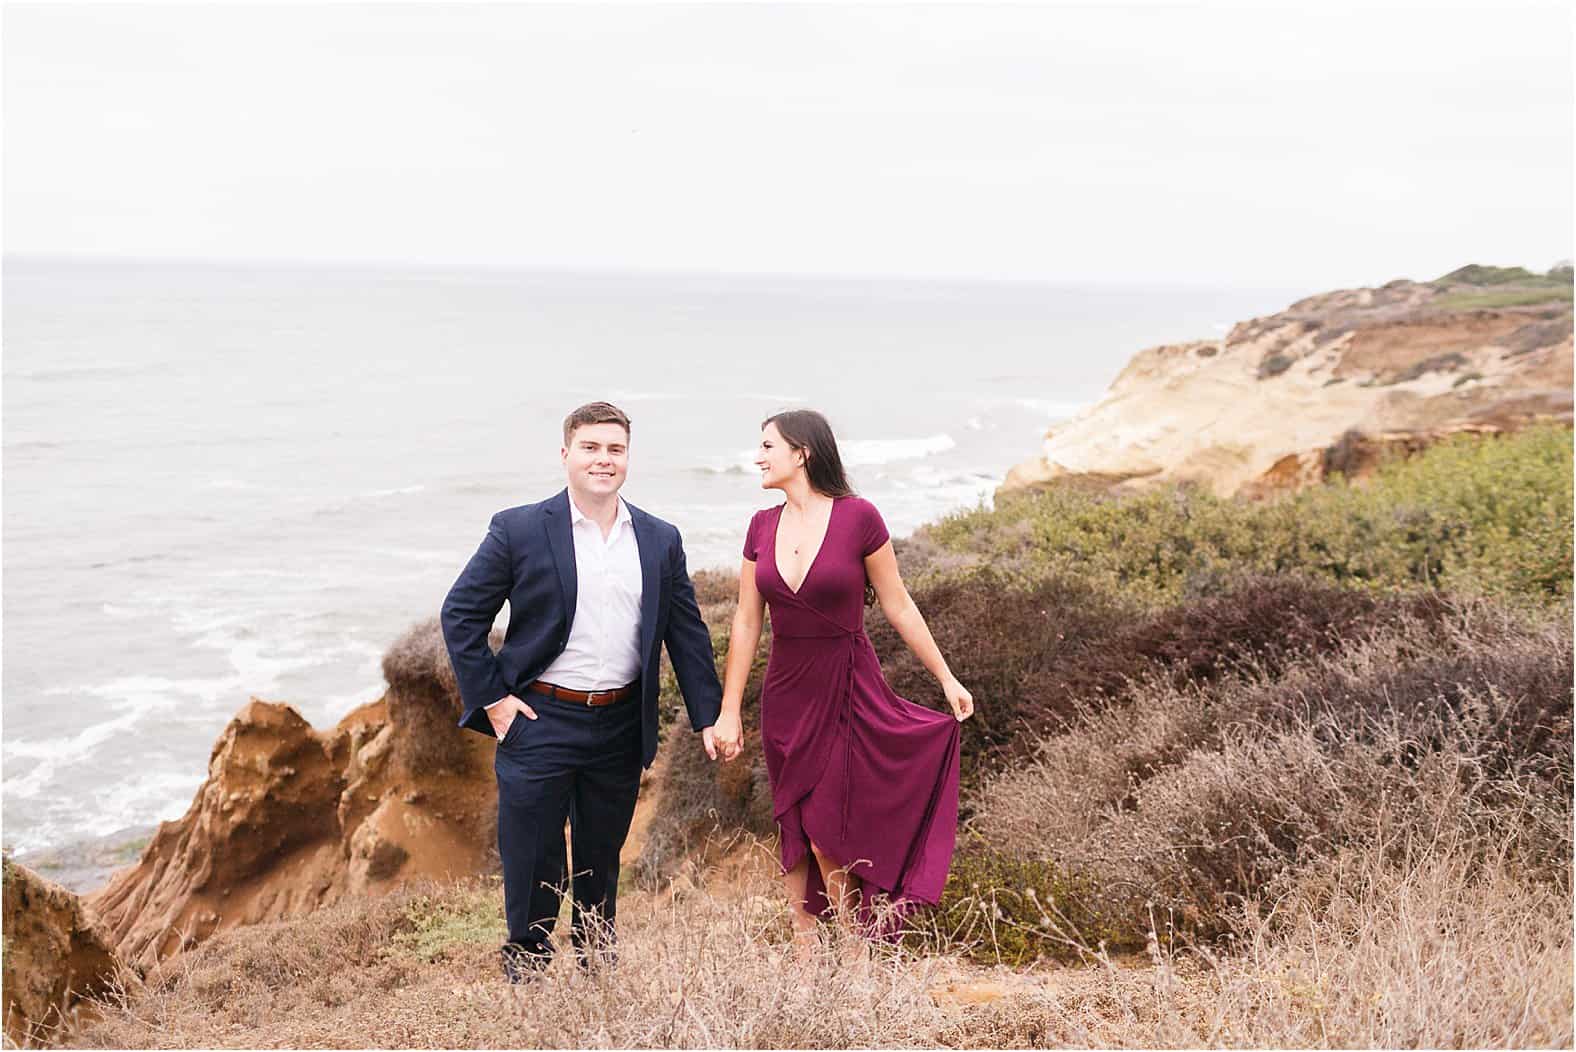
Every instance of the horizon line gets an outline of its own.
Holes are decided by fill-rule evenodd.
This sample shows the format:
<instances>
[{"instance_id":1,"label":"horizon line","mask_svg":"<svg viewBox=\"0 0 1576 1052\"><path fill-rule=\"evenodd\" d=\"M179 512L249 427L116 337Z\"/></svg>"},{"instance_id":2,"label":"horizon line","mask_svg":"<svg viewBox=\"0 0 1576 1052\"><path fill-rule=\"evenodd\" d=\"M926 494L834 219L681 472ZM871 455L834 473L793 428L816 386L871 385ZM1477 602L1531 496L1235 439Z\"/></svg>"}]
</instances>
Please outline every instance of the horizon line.
<instances>
[{"instance_id":1,"label":"horizon line","mask_svg":"<svg viewBox=\"0 0 1576 1052\"><path fill-rule=\"evenodd\" d=\"M734 279L746 281L799 281L810 282L1055 287L1107 286L1171 287L1181 289L1232 289L1277 292L1305 289L1320 291L1367 286L1288 278L1267 283L1223 278L1215 280L1148 275L1127 276L1093 275L1085 277L916 272L810 271L681 267L651 267L628 264L582 265L519 262L383 259L343 257L324 258L211 256L21 251L0 251L0 269L9 264L135 265L224 269L294 269L529 274L599 278L658 278L701 280Z\"/></svg>"}]
</instances>

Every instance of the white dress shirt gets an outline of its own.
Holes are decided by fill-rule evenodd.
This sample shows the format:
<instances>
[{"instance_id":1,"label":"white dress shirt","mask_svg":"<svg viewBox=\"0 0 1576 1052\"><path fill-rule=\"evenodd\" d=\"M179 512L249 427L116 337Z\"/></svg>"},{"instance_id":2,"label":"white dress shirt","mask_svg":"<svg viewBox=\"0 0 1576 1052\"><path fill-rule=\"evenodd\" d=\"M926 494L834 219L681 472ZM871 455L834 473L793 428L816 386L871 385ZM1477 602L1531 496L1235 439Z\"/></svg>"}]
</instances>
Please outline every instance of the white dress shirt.
<instances>
[{"instance_id":1,"label":"white dress shirt","mask_svg":"<svg viewBox=\"0 0 1576 1052\"><path fill-rule=\"evenodd\" d=\"M628 506L618 497L616 520L605 541L598 523L585 515L570 498L570 506L577 584L575 611L565 649L538 678L558 686L581 691L612 690L632 682L642 670L639 649L641 597L643 589L639 553Z\"/></svg>"}]
</instances>

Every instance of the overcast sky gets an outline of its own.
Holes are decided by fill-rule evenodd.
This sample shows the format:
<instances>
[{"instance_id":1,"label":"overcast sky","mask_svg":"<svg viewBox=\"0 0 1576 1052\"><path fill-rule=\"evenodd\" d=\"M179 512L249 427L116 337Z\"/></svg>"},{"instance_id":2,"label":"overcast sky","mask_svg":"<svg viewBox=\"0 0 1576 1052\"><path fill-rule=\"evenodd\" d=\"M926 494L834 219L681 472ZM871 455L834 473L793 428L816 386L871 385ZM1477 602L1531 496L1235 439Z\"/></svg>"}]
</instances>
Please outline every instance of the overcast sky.
<instances>
[{"instance_id":1,"label":"overcast sky","mask_svg":"<svg viewBox=\"0 0 1576 1052\"><path fill-rule=\"evenodd\" d=\"M1223 6L469 6L349 5L153 7L6 4L4 31L4 215L7 253L431 263L1339 287L1437 275L1469 261L1543 268L1572 255L1573 131L1572 23L1566 5L1390 8Z\"/></svg>"}]
</instances>

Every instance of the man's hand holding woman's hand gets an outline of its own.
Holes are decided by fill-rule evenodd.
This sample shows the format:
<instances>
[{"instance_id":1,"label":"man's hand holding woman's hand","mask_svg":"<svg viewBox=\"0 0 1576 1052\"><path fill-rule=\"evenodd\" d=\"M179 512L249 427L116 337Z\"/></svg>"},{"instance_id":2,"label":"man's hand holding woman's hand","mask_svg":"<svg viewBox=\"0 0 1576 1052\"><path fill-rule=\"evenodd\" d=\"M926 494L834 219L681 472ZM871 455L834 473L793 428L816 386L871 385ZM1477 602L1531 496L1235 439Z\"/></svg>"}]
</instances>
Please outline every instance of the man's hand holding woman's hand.
<instances>
[{"instance_id":1,"label":"man's hand holding woman's hand","mask_svg":"<svg viewBox=\"0 0 1576 1052\"><path fill-rule=\"evenodd\" d=\"M509 695L485 709L498 741L502 740L517 714L523 714L525 718L533 720L539 718L533 709L514 695Z\"/></svg>"},{"instance_id":2,"label":"man's hand holding woman's hand","mask_svg":"<svg viewBox=\"0 0 1576 1052\"><path fill-rule=\"evenodd\" d=\"M712 729L714 738L715 749L708 748L708 752L714 760L720 754L724 762L731 762L742 752L742 724L738 713L723 711Z\"/></svg>"}]
</instances>

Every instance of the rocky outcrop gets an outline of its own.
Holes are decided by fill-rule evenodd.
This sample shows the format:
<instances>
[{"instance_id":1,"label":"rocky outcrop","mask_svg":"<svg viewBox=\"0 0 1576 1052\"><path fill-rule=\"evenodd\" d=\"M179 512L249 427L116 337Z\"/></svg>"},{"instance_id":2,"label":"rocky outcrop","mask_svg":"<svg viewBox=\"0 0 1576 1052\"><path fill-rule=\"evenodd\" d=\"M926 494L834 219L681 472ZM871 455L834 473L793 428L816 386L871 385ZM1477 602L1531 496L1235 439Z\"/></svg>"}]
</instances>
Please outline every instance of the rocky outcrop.
<instances>
[{"instance_id":1,"label":"rocky outcrop","mask_svg":"<svg viewBox=\"0 0 1576 1052\"><path fill-rule=\"evenodd\" d=\"M119 966L107 933L91 921L75 894L6 859L3 868L3 914L4 934L3 979L5 1006L4 1034L14 1047L45 1044L54 1030L71 1022L81 1009L84 995L101 992L114 976Z\"/></svg>"},{"instance_id":2,"label":"rocky outcrop","mask_svg":"<svg viewBox=\"0 0 1576 1052\"><path fill-rule=\"evenodd\" d=\"M1205 485L1219 495L1257 496L1314 484L1336 470L1360 478L1389 450L1414 451L1450 433L1511 431L1536 421L1572 421L1572 272L1565 266L1540 277L1519 269L1472 266L1425 284L1400 279L1379 287L1337 291L1301 300L1281 313L1240 323L1223 339L1158 346L1136 354L1099 402L1048 432L1039 455L1011 469L1001 491L1049 485L1073 485L1118 492L1185 480Z\"/></svg>"},{"instance_id":3,"label":"rocky outcrop","mask_svg":"<svg viewBox=\"0 0 1576 1052\"><path fill-rule=\"evenodd\" d=\"M253 698L234 716L211 750L207 778L182 819L162 823L136 864L119 872L87 900L123 959L148 966L221 930L240 925L303 915L350 894L379 894L415 876L448 879L496 871L496 797L492 739L455 727L460 705L436 620L415 626L383 659L388 688L383 698L355 709L327 733L315 730L290 706Z\"/></svg>"}]
</instances>

